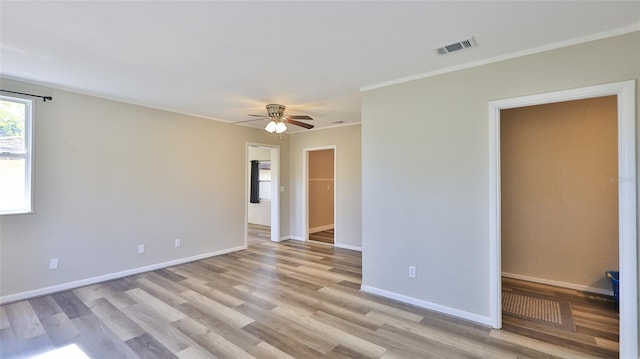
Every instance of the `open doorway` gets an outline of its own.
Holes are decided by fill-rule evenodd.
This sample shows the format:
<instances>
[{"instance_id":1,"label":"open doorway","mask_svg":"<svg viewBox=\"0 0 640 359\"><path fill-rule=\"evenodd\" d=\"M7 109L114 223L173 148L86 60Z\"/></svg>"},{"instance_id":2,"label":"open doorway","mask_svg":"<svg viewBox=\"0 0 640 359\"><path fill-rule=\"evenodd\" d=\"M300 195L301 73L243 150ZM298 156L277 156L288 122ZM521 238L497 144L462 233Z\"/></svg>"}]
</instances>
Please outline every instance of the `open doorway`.
<instances>
[{"instance_id":1,"label":"open doorway","mask_svg":"<svg viewBox=\"0 0 640 359\"><path fill-rule=\"evenodd\" d=\"M600 97L500 110L501 209L502 317L503 329L542 341L562 343L582 352L604 358L617 358L619 318L609 279L604 274L609 270L618 270L618 213L617 162L617 96Z\"/></svg>"},{"instance_id":2,"label":"open doorway","mask_svg":"<svg viewBox=\"0 0 640 359\"><path fill-rule=\"evenodd\" d=\"M619 288L619 353L620 357L637 357L638 350L637 255L637 221L636 210L637 206L635 144L635 81L622 82L510 99L489 102L490 156L490 203L489 233L490 245L490 322L492 327L498 329L502 328L502 263L501 188L501 162L500 119L502 110L530 106L606 96L612 95L616 97L617 111L617 175L613 180L617 186L618 206L618 262L620 275Z\"/></svg>"},{"instance_id":3,"label":"open doorway","mask_svg":"<svg viewBox=\"0 0 640 359\"><path fill-rule=\"evenodd\" d=\"M306 173L305 177L306 189L306 220L305 231L307 240L329 244L335 244L335 147L329 147L327 148L318 148L305 150Z\"/></svg>"},{"instance_id":4,"label":"open doorway","mask_svg":"<svg viewBox=\"0 0 640 359\"><path fill-rule=\"evenodd\" d=\"M247 144L246 153L246 183L245 212L246 216L245 245L249 244L249 240L266 240L279 241L280 232L279 225L280 221L279 214L279 148L276 146L260 144Z\"/></svg>"}]
</instances>

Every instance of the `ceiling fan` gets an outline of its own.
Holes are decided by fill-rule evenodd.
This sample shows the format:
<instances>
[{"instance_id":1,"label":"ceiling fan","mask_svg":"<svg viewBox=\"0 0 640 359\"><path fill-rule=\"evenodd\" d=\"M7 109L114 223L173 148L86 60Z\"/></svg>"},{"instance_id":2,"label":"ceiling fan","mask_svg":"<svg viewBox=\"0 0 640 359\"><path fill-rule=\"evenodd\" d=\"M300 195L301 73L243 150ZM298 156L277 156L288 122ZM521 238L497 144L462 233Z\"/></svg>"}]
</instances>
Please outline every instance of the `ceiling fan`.
<instances>
[{"instance_id":1,"label":"ceiling fan","mask_svg":"<svg viewBox=\"0 0 640 359\"><path fill-rule=\"evenodd\" d=\"M259 119L236 122L237 123L269 119L269 123L266 125L265 130L270 133L282 133L287 130L286 124L296 125L307 129L311 129L315 127L313 125L298 121L296 120L313 120L310 116L304 115L290 115L284 116L283 114L286 107L284 105L276 104L267 104L265 107L267 111L267 115L262 115L248 114Z\"/></svg>"}]
</instances>

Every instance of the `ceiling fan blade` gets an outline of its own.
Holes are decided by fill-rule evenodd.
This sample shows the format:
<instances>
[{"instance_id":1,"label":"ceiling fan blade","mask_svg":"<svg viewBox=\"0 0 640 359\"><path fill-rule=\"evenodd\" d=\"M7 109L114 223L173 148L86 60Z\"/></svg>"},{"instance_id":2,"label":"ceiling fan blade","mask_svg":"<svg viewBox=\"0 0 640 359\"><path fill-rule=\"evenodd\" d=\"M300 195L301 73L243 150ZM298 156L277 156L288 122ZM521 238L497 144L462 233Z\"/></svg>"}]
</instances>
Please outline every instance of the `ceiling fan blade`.
<instances>
[{"instance_id":1,"label":"ceiling fan blade","mask_svg":"<svg viewBox=\"0 0 640 359\"><path fill-rule=\"evenodd\" d=\"M294 115L292 116L286 116L286 118L291 119L296 119L309 120L313 120L310 116L304 115Z\"/></svg>"},{"instance_id":2,"label":"ceiling fan blade","mask_svg":"<svg viewBox=\"0 0 640 359\"><path fill-rule=\"evenodd\" d=\"M311 129L315 126L305 123L290 119L287 119L286 122L287 123L299 126L307 129Z\"/></svg>"},{"instance_id":3,"label":"ceiling fan blade","mask_svg":"<svg viewBox=\"0 0 640 359\"><path fill-rule=\"evenodd\" d=\"M258 118L256 119L245 120L243 121L234 122L231 124L237 124L249 122L256 121L258 121L266 119L267 118Z\"/></svg>"},{"instance_id":4,"label":"ceiling fan blade","mask_svg":"<svg viewBox=\"0 0 640 359\"><path fill-rule=\"evenodd\" d=\"M248 114L248 116L259 117L269 117L266 115L260 115L252 114Z\"/></svg>"}]
</instances>

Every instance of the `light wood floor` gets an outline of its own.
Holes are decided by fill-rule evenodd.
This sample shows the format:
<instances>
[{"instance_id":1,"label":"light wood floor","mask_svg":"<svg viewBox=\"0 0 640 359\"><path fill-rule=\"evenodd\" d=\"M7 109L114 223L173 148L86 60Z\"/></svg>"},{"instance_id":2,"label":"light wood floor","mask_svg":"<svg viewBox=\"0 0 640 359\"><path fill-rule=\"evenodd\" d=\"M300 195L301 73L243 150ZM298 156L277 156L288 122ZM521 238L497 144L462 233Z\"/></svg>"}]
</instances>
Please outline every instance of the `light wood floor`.
<instances>
[{"instance_id":1,"label":"light wood floor","mask_svg":"<svg viewBox=\"0 0 640 359\"><path fill-rule=\"evenodd\" d=\"M602 358L617 358L619 350L619 314L614 300L610 297L541 284L506 278L502 279L503 290L532 295L536 297L562 301L570 303L570 310L575 326L575 331L560 329L541 324L535 321L520 318L503 313L503 329L505 330L595 355Z\"/></svg>"},{"instance_id":2,"label":"light wood floor","mask_svg":"<svg viewBox=\"0 0 640 359\"><path fill-rule=\"evenodd\" d=\"M330 229L330 230L312 233L309 234L309 240L311 240L330 244L334 244L334 229Z\"/></svg>"},{"instance_id":3,"label":"light wood floor","mask_svg":"<svg viewBox=\"0 0 640 359\"><path fill-rule=\"evenodd\" d=\"M384 358L585 358L589 356L560 347L413 307L360 292L361 257L359 252L296 241L275 243L260 237L252 237L247 250L10 304L0 306L0 358L21 358L74 343L93 359L106 358Z\"/></svg>"}]
</instances>

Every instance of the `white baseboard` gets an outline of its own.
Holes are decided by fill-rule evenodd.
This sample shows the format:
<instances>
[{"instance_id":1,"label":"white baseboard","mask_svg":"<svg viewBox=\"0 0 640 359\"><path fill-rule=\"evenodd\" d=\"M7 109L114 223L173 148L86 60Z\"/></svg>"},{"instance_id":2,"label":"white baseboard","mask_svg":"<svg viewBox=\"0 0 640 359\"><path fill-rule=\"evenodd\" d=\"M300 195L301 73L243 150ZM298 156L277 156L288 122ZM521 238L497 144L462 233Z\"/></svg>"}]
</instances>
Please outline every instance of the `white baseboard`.
<instances>
[{"instance_id":1,"label":"white baseboard","mask_svg":"<svg viewBox=\"0 0 640 359\"><path fill-rule=\"evenodd\" d=\"M164 262L113 273L65 283L58 285L18 293L5 296L0 296L0 304L4 304L8 303L55 293L107 281L137 274L177 265L202 259L234 252L248 248L244 245L218 251L205 253L197 255Z\"/></svg>"},{"instance_id":2,"label":"white baseboard","mask_svg":"<svg viewBox=\"0 0 640 359\"><path fill-rule=\"evenodd\" d=\"M290 235L287 239L295 240L300 241L304 241L304 239L302 237Z\"/></svg>"},{"instance_id":3,"label":"white baseboard","mask_svg":"<svg viewBox=\"0 0 640 359\"><path fill-rule=\"evenodd\" d=\"M351 245L344 244L334 243L334 247L339 248L352 250L362 252L362 247L355 246Z\"/></svg>"},{"instance_id":4,"label":"white baseboard","mask_svg":"<svg viewBox=\"0 0 640 359\"><path fill-rule=\"evenodd\" d=\"M320 226L312 228L309 228L309 233L315 233L324 231L334 229L334 224L330 224L328 225Z\"/></svg>"},{"instance_id":5,"label":"white baseboard","mask_svg":"<svg viewBox=\"0 0 640 359\"><path fill-rule=\"evenodd\" d=\"M575 290L580 291L606 295L613 296L613 291L581 285L563 282L528 276L517 274L512 273L502 272L503 277L526 281L543 284Z\"/></svg>"},{"instance_id":6,"label":"white baseboard","mask_svg":"<svg viewBox=\"0 0 640 359\"><path fill-rule=\"evenodd\" d=\"M476 314L453 308L430 302L404 295L369 286L365 285L361 285L361 291L363 292L372 294L395 300L426 309L442 313L489 326L490 324L490 317Z\"/></svg>"}]
</instances>

